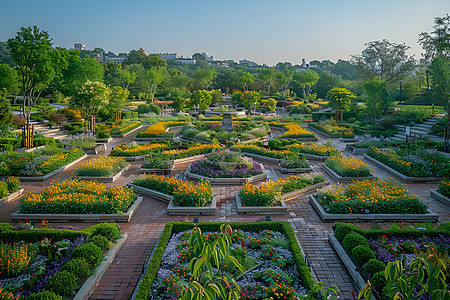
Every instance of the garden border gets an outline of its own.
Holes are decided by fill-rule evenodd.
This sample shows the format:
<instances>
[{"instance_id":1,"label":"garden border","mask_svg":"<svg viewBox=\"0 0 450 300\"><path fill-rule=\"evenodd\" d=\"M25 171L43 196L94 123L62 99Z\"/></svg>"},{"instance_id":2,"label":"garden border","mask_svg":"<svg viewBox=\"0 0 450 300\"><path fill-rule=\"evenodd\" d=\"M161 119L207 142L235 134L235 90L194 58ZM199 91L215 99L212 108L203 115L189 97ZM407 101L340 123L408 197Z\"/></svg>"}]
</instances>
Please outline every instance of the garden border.
<instances>
[{"instance_id":1,"label":"garden border","mask_svg":"<svg viewBox=\"0 0 450 300\"><path fill-rule=\"evenodd\" d=\"M191 173L189 168L185 174L187 178L199 180L208 180L211 184L226 185L234 185L238 184L251 183L266 180L267 178L267 173L263 165L261 164L262 171L263 173L249 177L241 178L212 178L196 174Z\"/></svg>"},{"instance_id":2,"label":"garden border","mask_svg":"<svg viewBox=\"0 0 450 300\"><path fill-rule=\"evenodd\" d=\"M174 159L173 161L175 167L176 164L190 162L205 158L212 152L210 152L208 153L203 154L187 157L178 159Z\"/></svg>"},{"instance_id":3,"label":"garden border","mask_svg":"<svg viewBox=\"0 0 450 300\"><path fill-rule=\"evenodd\" d=\"M212 202L207 206L197 207L185 207L175 206L172 201L170 201L167 207L167 211L168 215L215 215L216 208L217 204L217 197L218 196L214 195L213 196Z\"/></svg>"},{"instance_id":4,"label":"garden border","mask_svg":"<svg viewBox=\"0 0 450 300\"><path fill-rule=\"evenodd\" d=\"M5 203L6 203L23 194L24 190L24 188L20 188L20 189L10 194L4 198L0 199L0 206Z\"/></svg>"},{"instance_id":5,"label":"garden border","mask_svg":"<svg viewBox=\"0 0 450 300\"><path fill-rule=\"evenodd\" d=\"M243 206L239 196L238 195L238 191L235 191L235 198L237 206L237 210L238 214L280 214L284 215L287 211L287 207L283 198L281 201L281 206L266 206L250 207Z\"/></svg>"},{"instance_id":6,"label":"garden border","mask_svg":"<svg viewBox=\"0 0 450 300\"><path fill-rule=\"evenodd\" d=\"M194 138L186 137L182 135L178 136L179 140L189 142L193 142L203 144L208 144L212 143L210 141L206 141L200 140Z\"/></svg>"},{"instance_id":7,"label":"garden border","mask_svg":"<svg viewBox=\"0 0 450 300\"><path fill-rule=\"evenodd\" d=\"M430 194L432 198L437 200L448 206L450 206L450 198L447 197L443 195L436 190L430 190Z\"/></svg>"},{"instance_id":8,"label":"garden border","mask_svg":"<svg viewBox=\"0 0 450 300\"><path fill-rule=\"evenodd\" d=\"M284 201L288 201L297 197L308 193L328 185L330 185L330 181L325 180L325 181L309 186L299 190L293 191L289 193L282 195L282 197Z\"/></svg>"},{"instance_id":9,"label":"garden border","mask_svg":"<svg viewBox=\"0 0 450 300\"><path fill-rule=\"evenodd\" d=\"M440 177L413 177L407 176L397 171L392 168L373 158L366 154L364 154L364 158L368 161L372 163L386 171L390 173L399 179L407 183L433 183L441 181L443 179Z\"/></svg>"},{"instance_id":10,"label":"garden border","mask_svg":"<svg viewBox=\"0 0 450 300\"><path fill-rule=\"evenodd\" d=\"M290 168L285 168L281 167L280 163L278 163L279 169L281 173L295 173L293 174L300 173L309 173L313 171L313 169L311 168L294 168L288 169Z\"/></svg>"},{"instance_id":11,"label":"garden border","mask_svg":"<svg viewBox=\"0 0 450 300\"><path fill-rule=\"evenodd\" d=\"M111 134L111 137L116 138L123 138L134 133L135 132L144 127L144 126L142 123L140 126L124 134Z\"/></svg>"},{"instance_id":12,"label":"garden border","mask_svg":"<svg viewBox=\"0 0 450 300\"><path fill-rule=\"evenodd\" d=\"M379 221L393 221L397 222L402 220L405 221L426 222L430 222L438 221L439 217L436 213L418 214L332 214L326 213L324 209L318 202L314 195L310 195L309 198L311 204L316 211L324 222L356 222Z\"/></svg>"},{"instance_id":13,"label":"garden border","mask_svg":"<svg viewBox=\"0 0 450 300\"><path fill-rule=\"evenodd\" d=\"M117 180L120 177L130 168L131 164L127 164L127 166L123 168L112 176L107 177L103 177L83 176L78 176L76 175L70 177L73 179L88 180L102 182L113 182Z\"/></svg>"},{"instance_id":14,"label":"garden border","mask_svg":"<svg viewBox=\"0 0 450 300\"><path fill-rule=\"evenodd\" d=\"M321 134L326 138L333 139L331 138L336 138L340 137L338 135L334 136L328 134L314 127L309 126L309 123L308 125L308 129L312 129L310 130L317 134Z\"/></svg>"},{"instance_id":15,"label":"garden border","mask_svg":"<svg viewBox=\"0 0 450 300\"><path fill-rule=\"evenodd\" d=\"M143 199L142 197L137 197L126 213L120 214L21 214L19 210L11 214L12 221L35 220L40 220L44 219L51 222L66 222L70 221L85 222L129 222L137 211L137 210L142 203Z\"/></svg>"},{"instance_id":16,"label":"garden border","mask_svg":"<svg viewBox=\"0 0 450 300\"><path fill-rule=\"evenodd\" d=\"M322 165L321 167L323 171L333 179L339 183L350 183L356 180L365 180L367 179L372 180L378 178L374 176L373 175L369 177L345 177L341 176L334 171L330 168L325 165Z\"/></svg>"},{"instance_id":17,"label":"garden border","mask_svg":"<svg viewBox=\"0 0 450 300\"><path fill-rule=\"evenodd\" d=\"M87 279L72 300L84 300L88 299L97 286L104 275L112 263L126 240L128 236L127 233L123 233L122 238L117 241L116 242L113 248L109 250L105 256L102 261L92 272L93 274L87 278Z\"/></svg>"}]
</instances>

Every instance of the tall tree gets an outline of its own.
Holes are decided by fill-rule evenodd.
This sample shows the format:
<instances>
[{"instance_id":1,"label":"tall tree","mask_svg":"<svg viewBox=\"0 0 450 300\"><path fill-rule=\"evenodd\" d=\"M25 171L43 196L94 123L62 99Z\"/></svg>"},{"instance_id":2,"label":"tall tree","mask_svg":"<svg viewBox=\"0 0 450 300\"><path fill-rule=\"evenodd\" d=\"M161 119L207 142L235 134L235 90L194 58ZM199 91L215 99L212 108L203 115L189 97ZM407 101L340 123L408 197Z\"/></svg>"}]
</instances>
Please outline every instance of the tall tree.
<instances>
[{"instance_id":1,"label":"tall tree","mask_svg":"<svg viewBox=\"0 0 450 300\"><path fill-rule=\"evenodd\" d=\"M180 91L184 91L188 83L190 78L185 74L183 72L177 71L175 74L170 77L172 84L173 87L175 92Z\"/></svg>"},{"instance_id":2,"label":"tall tree","mask_svg":"<svg viewBox=\"0 0 450 300\"><path fill-rule=\"evenodd\" d=\"M311 89L311 87L315 85L318 81L320 77L318 73L312 70L307 69L309 70L297 72L293 75L293 80L302 88L303 92L303 96L305 100L309 100L309 93Z\"/></svg>"},{"instance_id":3,"label":"tall tree","mask_svg":"<svg viewBox=\"0 0 450 300\"><path fill-rule=\"evenodd\" d=\"M217 76L217 72L212 68L200 68L195 71L195 78L199 83L203 90L204 89L208 89L212 83L213 79Z\"/></svg>"},{"instance_id":4,"label":"tall tree","mask_svg":"<svg viewBox=\"0 0 450 300\"><path fill-rule=\"evenodd\" d=\"M233 78L237 85L242 86L243 91L247 91L248 89L248 85L254 82L256 77L248 72L244 72L243 70L238 70L233 74Z\"/></svg>"},{"instance_id":5,"label":"tall tree","mask_svg":"<svg viewBox=\"0 0 450 300\"><path fill-rule=\"evenodd\" d=\"M16 102L16 97L18 90L19 86L20 86L18 74L16 70L8 65L9 64L0 64L0 90L4 90L9 94L13 93L15 97L14 98L14 105Z\"/></svg>"},{"instance_id":6,"label":"tall tree","mask_svg":"<svg viewBox=\"0 0 450 300\"><path fill-rule=\"evenodd\" d=\"M51 39L46 31L42 31L35 26L26 28L22 27L15 37L8 40L8 46L11 51L12 58L18 70L24 98L23 106L24 116L28 120L23 132L23 145L28 148L32 147L33 143L31 133L30 118L32 107L35 105L44 89L48 86L55 76L67 67L67 59L64 51L52 47Z\"/></svg>"},{"instance_id":7,"label":"tall tree","mask_svg":"<svg viewBox=\"0 0 450 300\"><path fill-rule=\"evenodd\" d=\"M205 90L198 90L194 92L193 92L191 96L191 100L190 100L189 104L192 108L195 105L200 105L201 110L206 110L210 105L212 100L212 96L211 93Z\"/></svg>"},{"instance_id":8,"label":"tall tree","mask_svg":"<svg viewBox=\"0 0 450 300\"><path fill-rule=\"evenodd\" d=\"M385 80L389 83L392 83L401 79L409 72L413 70L415 66L415 61L414 56L409 56L405 53L410 47L405 44L400 44L392 43L385 39L381 41L373 41L365 44L366 48L363 50L361 55L353 55L352 59L361 75L364 79L369 80L376 76L380 80Z\"/></svg>"},{"instance_id":9,"label":"tall tree","mask_svg":"<svg viewBox=\"0 0 450 300\"><path fill-rule=\"evenodd\" d=\"M350 91L345 88L338 88L336 87L332 89L327 93L327 99L329 100L329 104L332 108L336 109L336 120L340 120L343 121L343 112L347 111L349 108L351 103L351 99L355 97L355 95Z\"/></svg>"},{"instance_id":10,"label":"tall tree","mask_svg":"<svg viewBox=\"0 0 450 300\"><path fill-rule=\"evenodd\" d=\"M261 103L261 94L255 91L247 91L241 94L241 105L250 111L255 108L255 104L256 102L256 107L259 107Z\"/></svg>"},{"instance_id":11,"label":"tall tree","mask_svg":"<svg viewBox=\"0 0 450 300\"><path fill-rule=\"evenodd\" d=\"M375 119L379 114L382 110L381 104L382 104L381 100L383 92L386 86L386 81L382 80L382 81L374 77L374 78L363 83L363 88L366 95L365 104L368 111L372 118L372 125L376 124L375 123Z\"/></svg>"},{"instance_id":12,"label":"tall tree","mask_svg":"<svg viewBox=\"0 0 450 300\"><path fill-rule=\"evenodd\" d=\"M274 80L275 80L275 69L269 68L263 68L258 74L258 78L263 82L264 86L264 91L267 97L268 96L270 95L270 90Z\"/></svg>"},{"instance_id":13,"label":"tall tree","mask_svg":"<svg viewBox=\"0 0 450 300\"><path fill-rule=\"evenodd\" d=\"M129 95L129 91L118 86L115 86L111 88L110 89L111 92L109 98L108 109L109 109L115 112L115 115L116 121L120 120L121 116L121 112L122 110L125 106Z\"/></svg>"},{"instance_id":14,"label":"tall tree","mask_svg":"<svg viewBox=\"0 0 450 300\"><path fill-rule=\"evenodd\" d=\"M146 70L145 77L145 82L147 87L150 94L150 98L152 104L153 103L155 94L159 85L169 76L165 67L150 67L150 69Z\"/></svg>"},{"instance_id":15,"label":"tall tree","mask_svg":"<svg viewBox=\"0 0 450 300\"><path fill-rule=\"evenodd\" d=\"M430 33L424 32L419 35L419 43L425 51L424 56L427 59L431 60L435 58L439 58L445 60L449 58L450 48L450 15L447 15L443 17L436 17L433 28L434 30Z\"/></svg>"}]
</instances>

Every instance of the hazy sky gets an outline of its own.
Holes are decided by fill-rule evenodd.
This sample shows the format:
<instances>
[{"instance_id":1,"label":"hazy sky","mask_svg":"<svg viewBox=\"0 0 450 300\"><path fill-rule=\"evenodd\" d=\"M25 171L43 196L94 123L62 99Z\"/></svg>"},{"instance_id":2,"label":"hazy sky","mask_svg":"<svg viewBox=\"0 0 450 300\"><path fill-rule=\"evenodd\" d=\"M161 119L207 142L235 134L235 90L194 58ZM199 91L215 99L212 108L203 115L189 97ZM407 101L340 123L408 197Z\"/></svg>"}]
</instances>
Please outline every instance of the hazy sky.
<instances>
[{"instance_id":1,"label":"hazy sky","mask_svg":"<svg viewBox=\"0 0 450 300\"><path fill-rule=\"evenodd\" d=\"M3 0L0 13L0 42L13 37L20 27L36 25L50 34L55 45L72 48L74 43L84 43L89 50L98 47L118 53L143 48L147 54L157 52L176 52L180 55L191 56L196 52L205 52L217 59L232 59L236 61L244 58L269 65L287 61L298 65L303 57L307 61L328 59L335 61L340 58L349 59L350 55L361 53L366 42L384 39L397 43L405 43L411 47L410 52L420 58L421 49L417 42L419 33L432 30L434 18L450 13L450 0L379 0L375 1L361 0L291 0L228 0L223 1L177 0L156 1L148 0L133 1L37 0Z\"/></svg>"}]
</instances>

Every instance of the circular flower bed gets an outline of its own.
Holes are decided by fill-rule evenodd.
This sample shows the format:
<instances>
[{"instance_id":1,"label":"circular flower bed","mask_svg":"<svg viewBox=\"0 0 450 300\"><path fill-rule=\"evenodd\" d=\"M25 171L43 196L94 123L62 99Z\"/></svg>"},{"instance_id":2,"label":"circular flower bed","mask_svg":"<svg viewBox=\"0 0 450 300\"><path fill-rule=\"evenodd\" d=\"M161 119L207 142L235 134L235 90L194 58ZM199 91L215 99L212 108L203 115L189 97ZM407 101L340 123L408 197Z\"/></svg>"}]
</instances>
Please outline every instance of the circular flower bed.
<instances>
[{"instance_id":1,"label":"circular flower bed","mask_svg":"<svg viewBox=\"0 0 450 300\"><path fill-rule=\"evenodd\" d=\"M227 150L220 150L213 153L206 159L193 162L190 166L190 171L191 173L207 177L216 178L245 178L257 175L262 174L263 170L261 164L254 162L251 158L245 157L233 151Z\"/></svg>"}]
</instances>

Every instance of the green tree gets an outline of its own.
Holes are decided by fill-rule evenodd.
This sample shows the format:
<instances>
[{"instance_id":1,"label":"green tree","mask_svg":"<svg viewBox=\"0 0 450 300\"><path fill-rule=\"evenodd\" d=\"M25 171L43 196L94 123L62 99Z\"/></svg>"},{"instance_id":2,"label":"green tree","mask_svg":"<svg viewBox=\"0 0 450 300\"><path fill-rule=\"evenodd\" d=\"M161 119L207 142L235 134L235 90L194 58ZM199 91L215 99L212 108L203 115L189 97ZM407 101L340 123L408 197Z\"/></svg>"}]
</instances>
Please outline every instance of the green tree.
<instances>
[{"instance_id":1,"label":"green tree","mask_svg":"<svg viewBox=\"0 0 450 300\"><path fill-rule=\"evenodd\" d=\"M202 89L208 89L212 83L213 79L217 76L217 72L214 69L210 68L200 68L195 71L195 79L197 80L200 85Z\"/></svg>"},{"instance_id":2,"label":"green tree","mask_svg":"<svg viewBox=\"0 0 450 300\"><path fill-rule=\"evenodd\" d=\"M158 56L156 55L149 55L151 56L146 55L144 50L140 49L138 50L132 50L128 53L127 58L122 64L123 66L127 65L138 64L142 64L142 65L145 69L149 69L152 67L161 67L163 68L167 66L167 65L166 61L162 59Z\"/></svg>"},{"instance_id":3,"label":"green tree","mask_svg":"<svg viewBox=\"0 0 450 300\"><path fill-rule=\"evenodd\" d=\"M247 91L248 89L248 85L254 82L256 77L248 72L245 72L241 70L237 70L233 75L233 78L237 85L242 86L243 91Z\"/></svg>"},{"instance_id":4,"label":"green tree","mask_svg":"<svg viewBox=\"0 0 450 300\"><path fill-rule=\"evenodd\" d=\"M219 105L224 101L223 96L221 90L212 90L211 93L212 99L211 104L214 105Z\"/></svg>"},{"instance_id":5,"label":"green tree","mask_svg":"<svg viewBox=\"0 0 450 300\"><path fill-rule=\"evenodd\" d=\"M419 43L425 51L424 57L430 60L435 58L439 58L445 60L449 58L450 46L450 15L447 15L443 17L436 17L433 28L434 30L430 33L423 32L419 36Z\"/></svg>"},{"instance_id":6,"label":"green tree","mask_svg":"<svg viewBox=\"0 0 450 300\"><path fill-rule=\"evenodd\" d=\"M6 99L0 99L0 125L2 125L11 124L13 120L13 114L11 113L11 109L9 101Z\"/></svg>"},{"instance_id":7,"label":"green tree","mask_svg":"<svg viewBox=\"0 0 450 300\"><path fill-rule=\"evenodd\" d=\"M151 67L150 69L146 70L145 75L145 83L150 94L150 98L152 104L153 103L155 94L159 85L169 76L165 67Z\"/></svg>"},{"instance_id":8,"label":"green tree","mask_svg":"<svg viewBox=\"0 0 450 300\"><path fill-rule=\"evenodd\" d=\"M306 101L307 100L309 99L309 94L311 87L315 85L318 81L320 77L318 73L312 70L307 69L309 70L298 72L296 72L293 76L293 81L294 81L302 88L303 92L303 97Z\"/></svg>"},{"instance_id":9,"label":"green tree","mask_svg":"<svg viewBox=\"0 0 450 300\"><path fill-rule=\"evenodd\" d=\"M266 69L262 69L258 74L258 78L262 81L264 85L264 89L266 96L269 96L270 94L271 87L275 78L275 69L269 68L264 68Z\"/></svg>"},{"instance_id":10,"label":"green tree","mask_svg":"<svg viewBox=\"0 0 450 300\"><path fill-rule=\"evenodd\" d=\"M15 97L14 98L14 104L16 104L16 98L18 91L19 86L20 86L18 74L16 70L8 65L9 64L0 64L0 90L1 90L5 89L7 94L13 93Z\"/></svg>"},{"instance_id":11,"label":"green tree","mask_svg":"<svg viewBox=\"0 0 450 300\"><path fill-rule=\"evenodd\" d=\"M110 88L111 94L110 92L109 102L107 106L108 109L113 111L115 112L116 120L119 120L121 117L121 113L120 113L125 106L129 95L129 91L118 86L115 86Z\"/></svg>"},{"instance_id":12,"label":"green tree","mask_svg":"<svg viewBox=\"0 0 450 300\"><path fill-rule=\"evenodd\" d=\"M67 58L64 51L52 47L51 39L46 31L42 31L35 26L24 28L23 26L14 38L10 38L7 42L13 60L17 68L24 98L23 107L24 116L27 120L27 125L24 129L23 134L23 145L28 148L32 147L33 143L31 134L30 117L32 108L37 102L43 91L52 81L54 77L67 67Z\"/></svg>"},{"instance_id":13,"label":"green tree","mask_svg":"<svg viewBox=\"0 0 450 300\"><path fill-rule=\"evenodd\" d=\"M177 71L175 74L170 77L170 79L171 81L175 92L180 91L185 91L187 85L190 79L187 75L180 71Z\"/></svg>"},{"instance_id":14,"label":"green tree","mask_svg":"<svg viewBox=\"0 0 450 300\"><path fill-rule=\"evenodd\" d=\"M12 67L14 64L11 56L11 52L6 42L1 42L0 40L0 63L3 64L7 64Z\"/></svg>"},{"instance_id":15,"label":"green tree","mask_svg":"<svg viewBox=\"0 0 450 300\"><path fill-rule=\"evenodd\" d=\"M389 83L392 83L401 79L409 72L413 70L415 66L415 60L413 56L409 56L405 53L410 47L405 44L400 44L392 43L385 39L381 41L373 41L365 44L366 48L363 50L361 55L355 55L351 57L361 75L364 79L369 80L375 77L381 80L385 80Z\"/></svg>"},{"instance_id":16,"label":"green tree","mask_svg":"<svg viewBox=\"0 0 450 300\"><path fill-rule=\"evenodd\" d=\"M386 87L386 81L382 80L382 82L375 77L371 80L365 81L363 84L363 88L366 94L366 98L365 102L366 108L372 118L372 125L376 124L375 123L375 118L379 115L382 110L382 104L381 100L383 91Z\"/></svg>"},{"instance_id":17,"label":"green tree","mask_svg":"<svg viewBox=\"0 0 450 300\"><path fill-rule=\"evenodd\" d=\"M180 96L176 96L173 100L173 103L171 104L172 108L176 110L176 111L180 111L184 109L186 105L186 100L185 98Z\"/></svg>"},{"instance_id":18,"label":"green tree","mask_svg":"<svg viewBox=\"0 0 450 300\"><path fill-rule=\"evenodd\" d=\"M247 91L241 94L241 105L247 109L247 110L252 111L252 109L254 109L256 102L256 107L259 107L261 103L261 94L255 91Z\"/></svg>"},{"instance_id":19,"label":"green tree","mask_svg":"<svg viewBox=\"0 0 450 300\"><path fill-rule=\"evenodd\" d=\"M212 97L211 93L205 90L198 90L192 93L190 103L189 103L192 108L193 106L194 105L200 105L201 110L205 110L211 105Z\"/></svg>"},{"instance_id":20,"label":"green tree","mask_svg":"<svg viewBox=\"0 0 450 300\"><path fill-rule=\"evenodd\" d=\"M351 104L351 99L355 97L355 95L350 91L345 88L336 88L338 87L331 89L327 94L327 99L329 100L329 104L332 108L336 109L336 120L340 120L343 121L343 117L342 113L348 110Z\"/></svg>"}]
</instances>

